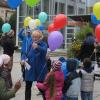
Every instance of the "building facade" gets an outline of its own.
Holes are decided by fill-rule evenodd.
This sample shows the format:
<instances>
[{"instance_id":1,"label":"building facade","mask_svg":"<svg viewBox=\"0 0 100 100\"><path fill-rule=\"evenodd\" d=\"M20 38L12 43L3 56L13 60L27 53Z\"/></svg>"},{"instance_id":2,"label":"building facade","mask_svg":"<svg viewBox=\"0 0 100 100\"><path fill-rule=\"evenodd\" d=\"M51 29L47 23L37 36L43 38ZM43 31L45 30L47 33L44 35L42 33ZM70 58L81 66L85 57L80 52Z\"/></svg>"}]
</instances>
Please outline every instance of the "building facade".
<instances>
[{"instance_id":1,"label":"building facade","mask_svg":"<svg viewBox=\"0 0 100 100\"><path fill-rule=\"evenodd\" d=\"M87 12L86 10L87 14L89 14L93 12L93 6L96 2L100 2L100 0L86 0L86 2Z\"/></svg>"},{"instance_id":2,"label":"building facade","mask_svg":"<svg viewBox=\"0 0 100 100\"><path fill-rule=\"evenodd\" d=\"M15 10L10 9L7 4L6 0L0 0L0 19L1 17L4 21L4 22L9 20L11 16L14 12Z\"/></svg>"},{"instance_id":3,"label":"building facade","mask_svg":"<svg viewBox=\"0 0 100 100\"><path fill-rule=\"evenodd\" d=\"M32 8L31 8L25 4L25 2L23 2L23 3L17 10L17 31L18 33L21 27L22 29L23 25L23 21L25 17L30 16L34 16L32 17L37 18L37 15L42 11L46 12L48 15L48 20L46 24L46 26L49 26L47 25L51 23L52 23L54 17L58 14L63 13L67 16L83 15L86 14L86 1L82 0L40 0L40 3L35 6ZM74 37L74 33L80 28L78 26L73 24L70 24L66 26L65 29L62 30L62 32L64 36L64 43L62 47L63 48L67 48L68 44L69 46L71 42L73 37ZM75 22L72 19L68 18L68 23ZM16 38L17 42L16 40L16 45L18 45L18 38L16 35L17 40ZM47 27L46 28L45 32L47 32Z\"/></svg>"}]
</instances>

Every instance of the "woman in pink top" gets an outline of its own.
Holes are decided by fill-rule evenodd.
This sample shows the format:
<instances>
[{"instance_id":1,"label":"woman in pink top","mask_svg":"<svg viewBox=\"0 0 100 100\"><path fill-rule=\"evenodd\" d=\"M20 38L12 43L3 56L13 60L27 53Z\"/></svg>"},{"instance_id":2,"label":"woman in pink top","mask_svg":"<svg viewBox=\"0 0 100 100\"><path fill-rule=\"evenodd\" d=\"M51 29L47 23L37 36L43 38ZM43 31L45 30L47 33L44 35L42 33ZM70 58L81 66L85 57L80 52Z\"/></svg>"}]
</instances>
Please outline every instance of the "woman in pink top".
<instances>
[{"instance_id":1,"label":"woman in pink top","mask_svg":"<svg viewBox=\"0 0 100 100\"><path fill-rule=\"evenodd\" d=\"M37 83L37 87L45 91L45 94L46 100L61 100L62 94L62 90L64 83L64 75L62 71L61 70L61 63L58 59L56 62L55 60L52 66L52 69L47 75L45 79L44 83Z\"/></svg>"}]
</instances>

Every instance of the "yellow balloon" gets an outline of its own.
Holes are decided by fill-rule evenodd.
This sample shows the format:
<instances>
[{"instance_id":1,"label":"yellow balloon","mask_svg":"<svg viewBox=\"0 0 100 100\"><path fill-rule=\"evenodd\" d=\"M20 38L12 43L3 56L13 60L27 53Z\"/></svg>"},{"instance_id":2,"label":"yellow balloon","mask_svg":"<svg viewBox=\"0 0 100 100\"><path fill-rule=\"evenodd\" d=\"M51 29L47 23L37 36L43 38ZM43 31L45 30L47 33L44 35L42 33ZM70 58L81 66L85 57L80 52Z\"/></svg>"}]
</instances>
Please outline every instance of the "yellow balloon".
<instances>
[{"instance_id":1,"label":"yellow balloon","mask_svg":"<svg viewBox=\"0 0 100 100\"><path fill-rule=\"evenodd\" d=\"M29 21L33 18L29 17L26 17L24 20L24 27L30 26L29 25Z\"/></svg>"},{"instance_id":2,"label":"yellow balloon","mask_svg":"<svg viewBox=\"0 0 100 100\"><path fill-rule=\"evenodd\" d=\"M40 26L41 25L41 21L39 19L35 19L35 22L36 26Z\"/></svg>"},{"instance_id":3,"label":"yellow balloon","mask_svg":"<svg viewBox=\"0 0 100 100\"><path fill-rule=\"evenodd\" d=\"M98 2L94 4L93 8L93 12L97 19L98 20L100 20L100 2Z\"/></svg>"}]
</instances>

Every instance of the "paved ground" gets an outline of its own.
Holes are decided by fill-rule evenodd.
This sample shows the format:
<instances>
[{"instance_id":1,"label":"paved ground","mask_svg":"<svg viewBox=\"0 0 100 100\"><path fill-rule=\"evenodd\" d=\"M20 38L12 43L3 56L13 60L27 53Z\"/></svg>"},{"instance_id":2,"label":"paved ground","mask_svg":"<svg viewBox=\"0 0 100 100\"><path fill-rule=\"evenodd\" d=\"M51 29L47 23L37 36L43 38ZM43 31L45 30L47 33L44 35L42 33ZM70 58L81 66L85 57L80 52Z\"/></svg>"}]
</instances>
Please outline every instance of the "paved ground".
<instances>
[{"instance_id":1,"label":"paved ground","mask_svg":"<svg viewBox=\"0 0 100 100\"><path fill-rule=\"evenodd\" d=\"M21 71L19 61L20 63L20 54L19 53L15 53L14 56L14 63L12 71L12 75L13 83L14 83L21 78ZM95 82L94 89L94 100L100 100L100 80L96 80ZM15 98L11 99L12 100L25 100L24 97L25 84L23 83L22 82L22 87L21 88L17 93ZM36 95L38 92L37 87L36 89L35 84L34 82L32 89L32 100L42 100L41 96L36 96ZM1 51L0 49L0 53L3 53ZM79 100L82 100L80 98L79 96Z\"/></svg>"}]
</instances>

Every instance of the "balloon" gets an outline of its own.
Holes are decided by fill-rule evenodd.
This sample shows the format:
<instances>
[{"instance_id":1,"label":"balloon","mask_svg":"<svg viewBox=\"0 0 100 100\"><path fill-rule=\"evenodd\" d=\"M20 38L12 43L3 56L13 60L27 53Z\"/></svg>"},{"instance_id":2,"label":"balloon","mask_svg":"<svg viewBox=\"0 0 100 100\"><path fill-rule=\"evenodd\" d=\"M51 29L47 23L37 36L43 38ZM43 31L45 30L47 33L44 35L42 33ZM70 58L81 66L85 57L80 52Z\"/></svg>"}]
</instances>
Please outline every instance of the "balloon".
<instances>
[{"instance_id":1,"label":"balloon","mask_svg":"<svg viewBox=\"0 0 100 100\"><path fill-rule=\"evenodd\" d=\"M16 9L23 1L21 0L7 0L7 3L10 8Z\"/></svg>"},{"instance_id":2,"label":"balloon","mask_svg":"<svg viewBox=\"0 0 100 100\"><path fill-rule=\"evenodd\" d=\"M38 15L38 19L42 22L40 23L45 23L47 19L48 15L44 12L42 12Z\"/></svg>"},{"instance_id":3,"label":"balloon","mask_svg":"<svg viewBox=\"0 0 100 100\"><path fill-rule=\"evenodd\" d=\"M91 22L94 24L100 24L100 20L97 20L96 16L93 14L91 14Z\"/></svg>"},{"instance_id":4,"label":"balloon","mask_svg":"<svg viewBox=\"0 0 100 100\"><path fill-rule=\"evenodd\" d=\"M5 33L9 32L11 29L11 25L8 23L6 23L2 25L2 32Z\"/></svg>"},{"instance_id":5,"label":"balloon","mask_svg":"<svg viewBox=\"0 0 100 100\"><path fill-rule=\"evenodd\" d=\"M35 29L36 27L35 20L33 19L32 18L29 22L29 28L31 29Z\"/></svg>"},{"instance_id":6,"label":"balloon","mask_svg":"<svg viewBox=\"0 0 100 100\"><path fill-rule=\"evenodd\" d=\"M95 31L96 37L98 42L100 43L100 24L98 24L95 29Z\"/></svg>"},{"instance_id":7,"label":"balloon","mask_svg":"<svg viewBox=\"0 0 100 100\"><path fill-rule=\"evenodd\" d=\"M67 24L67 17L63 14L58 14L54 19L54 24L55 28L59 28L60 29L66 26Z\"/></svg>"},{"instance_id":8,"label":"balloon","mask_svg":"<svg viewBox=\"0 0 100 100\"><path fill-rule=\"evenodd\" d=\"M93 8L93 12L97 19L100 20L100 2L98 2L94 4Z\"/></svg>"},{"instance_id":9,"label":"balloon","mask_svg":"<svg viewBox=\"0 0 100 100\"><path fill-rule=\"evenodd\" d=\"M40 0L25 0L26 4L31 7L35 6L34 5L38 4Z\"/></svg>"},{"instance_id":10,"label":"balloon","mask_svg":"<svg viewBox=\"0 0 100 100\"><path fill-rule=\"evenodd\" d=\"M26 17L24 20L24 25L25 27L29 25L29 21L33 18L29 17Z\"/></svg>"},{"instance_id":11,"label":"balloon","mask_svg":"<svg viewBox=\"0 0 100 100\"><path fill-rule=\"evenodd\" d=\"M61 32L57 31L52 31L54 32L51 32L48 38L48 42L50 50L53 51L55 50L61 46L63 42L63 36Z\"/></svg>"},{"instance_id":12,"label":"balloon","mask_svg":"<svg viewBox=\"0 0 100 100\"><path fill-rule=\"evenodd\" d=\"M37 29L42 31L46 28L42 25L38 26L37 25Z\"/></svg>"},{"instance_id":13,"label":"balloon","mask_svg":"<svg viewBox=\"0 0 100 100\"><path fill-rule=\"evenodd\" d=\"M57 31L60 29L55 28L53 23L49 25L48 28L48 32Z\"/></svg>"},{"instance_id":14,"label":"balloon","mask_svg":"<svg viewBox=\"0 0 100 100\"><path fill-rule=\"evenodd\" d=\"M39 19L35 19L35 22L36 26L40 26L41 25L41 21Z\"/></svg>"}]
</instances>

